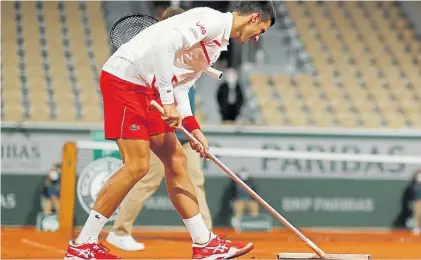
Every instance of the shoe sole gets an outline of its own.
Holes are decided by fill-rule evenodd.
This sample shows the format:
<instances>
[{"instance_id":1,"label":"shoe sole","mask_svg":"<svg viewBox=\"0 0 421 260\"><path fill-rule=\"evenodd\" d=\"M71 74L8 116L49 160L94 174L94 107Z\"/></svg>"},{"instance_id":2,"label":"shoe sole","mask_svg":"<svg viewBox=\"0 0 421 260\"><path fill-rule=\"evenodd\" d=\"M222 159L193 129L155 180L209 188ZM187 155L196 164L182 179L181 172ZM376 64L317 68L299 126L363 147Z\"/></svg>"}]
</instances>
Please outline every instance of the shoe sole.
<instances>
[{"instance_id":1,"label":"shoe sole","mask_svg":"<svg viewBox=\"0 0 421 260\"><path fill-rule=\"evenodd\" d=\"M129 252L144 251L145 249L145 247L143 243L141 244L144 246L134 249L127 248L125 247L120 245L119 243L114 241L115 240L110 239L109 236L107 236L106 241L111 245L121 250L127 251Z\"/></svg>"},{"instance_id":2,"label":"shoe sole","mask_svg":"<svg viewBox=\"0 0 421 260\"><path fill-rule=\"evenodd\" d=\"M212 255L208 257L202 258L199 259L204 260L216 260L233 259L239 257L248 253L254 248L254 246L251 242L244 247L235 252L231 255L228 255L228 253L216 255Z\"/></svg>"},{"instance_id":3,"label":"shoe sole","mask_svg":"<svg viewBox=\"0 0 421 260\"><path fill-rule=\"evenodd\" d=\"M123 247L116 243L106 240L109 244L121 250L122 250L130 252L143 251L145 250L145 246L135 249L132 249Z\"/></svg>"},{"instance_id":4,"label":"shoe sole","mask_svg":"<svg viewBox=\"0 0 421 260\"><path fill-rule=\"evenodd\" d=\"M234 253L234 255L224 258L221 259L233 259L244 255L248 253L254 249L254 245L250 243L245 246L245 247Z\"/></svg>"}]
</instances>

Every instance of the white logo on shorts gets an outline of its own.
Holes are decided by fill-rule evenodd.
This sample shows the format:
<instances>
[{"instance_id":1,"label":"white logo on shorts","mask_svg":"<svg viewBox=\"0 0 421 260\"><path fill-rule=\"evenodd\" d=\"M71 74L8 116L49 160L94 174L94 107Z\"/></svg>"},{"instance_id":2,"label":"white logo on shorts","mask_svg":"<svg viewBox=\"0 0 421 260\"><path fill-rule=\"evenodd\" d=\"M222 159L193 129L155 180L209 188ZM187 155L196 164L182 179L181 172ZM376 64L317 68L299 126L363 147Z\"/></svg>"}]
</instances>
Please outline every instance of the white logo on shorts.
<instances>
[{"instance_id":1,"label":"white logo on shorts","mask_svg":"<svg viewBox=\"0 0 421 260\"><path fill-rule=\"evenodd\" d=\"M83 209L89 214L91 210L99 192L105 183L123 164L121 160L114 158L110 157L106 157L94 161L88 164L82 171L78 178L77 187L77 196L80 203ZM119 210L118 208L109 219L114 220Z\"/></svg>"}]
</instances>

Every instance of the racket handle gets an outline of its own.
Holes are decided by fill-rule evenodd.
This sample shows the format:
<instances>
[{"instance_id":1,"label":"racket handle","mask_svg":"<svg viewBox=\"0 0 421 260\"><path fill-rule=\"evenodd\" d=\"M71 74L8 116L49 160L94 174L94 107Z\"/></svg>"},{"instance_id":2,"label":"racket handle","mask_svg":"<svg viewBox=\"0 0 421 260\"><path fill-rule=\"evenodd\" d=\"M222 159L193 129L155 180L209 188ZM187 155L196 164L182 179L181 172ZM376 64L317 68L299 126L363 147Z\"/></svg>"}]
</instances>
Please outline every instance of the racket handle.
<instances>
[{"instance_id":1,"label":"racket handle","mask_svg":"<svg viewBox=\"0 0 421 260\"><path fill-rule=\"evenodd\" d=\"M205 73L214 78L218 80L222 79L223 75L223 72L215 69L211 67L209 67L206 71L205 69Z\"/></svg>"}]
</instances>

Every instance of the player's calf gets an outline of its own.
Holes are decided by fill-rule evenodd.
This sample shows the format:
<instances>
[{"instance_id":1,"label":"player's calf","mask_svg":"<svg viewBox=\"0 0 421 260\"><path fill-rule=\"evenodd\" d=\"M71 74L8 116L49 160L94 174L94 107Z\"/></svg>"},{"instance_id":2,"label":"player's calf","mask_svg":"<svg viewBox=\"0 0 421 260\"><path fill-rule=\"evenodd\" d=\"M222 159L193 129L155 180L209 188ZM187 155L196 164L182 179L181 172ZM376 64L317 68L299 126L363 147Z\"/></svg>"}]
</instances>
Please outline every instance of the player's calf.
<instances>
[{"instance_id":1,"label":"player's calf","mask_svg":"<svg viewBox=\"0 0 421 260\"><path fill-rule=\"evenodd\" d=\"M189 176L187 164L187 160L185 152L181 145L173 133L169 133L151 137L151 149L163 163L165 167L165 173L168 195L176 210L183 219L189 219L199 214L199 207L194 188Z\"/></svg>"}]
</instances>

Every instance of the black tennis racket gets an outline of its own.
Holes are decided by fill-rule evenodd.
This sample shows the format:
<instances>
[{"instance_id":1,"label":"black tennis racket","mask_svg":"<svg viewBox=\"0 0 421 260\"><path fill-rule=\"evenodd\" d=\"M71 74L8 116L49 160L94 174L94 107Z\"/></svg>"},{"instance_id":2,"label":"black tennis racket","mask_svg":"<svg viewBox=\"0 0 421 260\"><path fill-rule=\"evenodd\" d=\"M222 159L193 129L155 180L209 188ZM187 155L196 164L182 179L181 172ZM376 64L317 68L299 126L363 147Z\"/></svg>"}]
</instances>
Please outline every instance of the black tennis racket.
<instances>
[{"instance_id":1,"label":"black tennis racket","mask_svg":"<svg viewBox=\"0 0 421 260\"><path fill-rule=\"evenodd\" d=\"M112 44L115 48L119 48L120 46L129 41L140 32L146 28L158 22L158 20L150 16L141 14L130 14L132 15L127 15L123 17L116 21L110 31L110 40Z\"/></svg>"}]
</instances>

